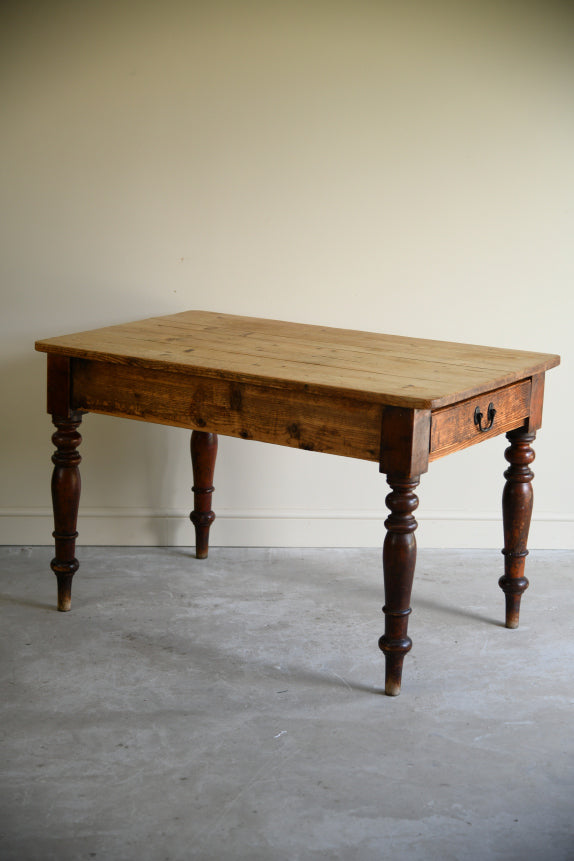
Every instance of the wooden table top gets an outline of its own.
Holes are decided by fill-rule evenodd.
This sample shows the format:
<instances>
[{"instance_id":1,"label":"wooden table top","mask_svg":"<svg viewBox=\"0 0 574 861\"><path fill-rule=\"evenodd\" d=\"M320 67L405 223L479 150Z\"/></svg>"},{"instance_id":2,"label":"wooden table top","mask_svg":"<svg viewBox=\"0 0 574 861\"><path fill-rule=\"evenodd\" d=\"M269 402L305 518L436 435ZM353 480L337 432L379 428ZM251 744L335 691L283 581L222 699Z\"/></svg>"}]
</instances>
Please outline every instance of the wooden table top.
<instances>
[{"instance_id":1,"label":"wooden table top","mask_svg":"<svg viewBox=\"0 0 574 861\"><path fill-rule=\"evenodd\" d=\"M360 397L374 402L411 408L434 409L463 400L545 371L559 364L560 358L556 355L381 334L200 311L187 311L38 341L35 348L39 351L73 357L208 376L275 387Z\"/></svg>"}]
</instances>

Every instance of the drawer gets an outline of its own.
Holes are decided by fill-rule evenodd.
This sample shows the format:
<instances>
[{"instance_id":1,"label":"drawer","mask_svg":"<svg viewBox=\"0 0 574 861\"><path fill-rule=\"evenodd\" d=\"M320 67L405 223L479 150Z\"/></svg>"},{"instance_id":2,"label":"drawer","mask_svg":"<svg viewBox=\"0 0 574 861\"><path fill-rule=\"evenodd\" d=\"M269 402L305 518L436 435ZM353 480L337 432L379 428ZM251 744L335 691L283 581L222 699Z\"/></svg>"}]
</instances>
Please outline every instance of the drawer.
<instances>
[{"instance_id":1,"label":"drawer","mask_svg":"<svg viewBox=\"0 0 574 861\"><path fill-rule=\"evenodd\" d=\"M530 412L531 380L528 379L437 410L432 413L431 422L430 459L432 460L499 434L520 427L528 417ZM481 431L475 420L475 414L477 407L482 415L481 426L486 429ZM491 427L489 417L489 407L492 403L495 412Z\"/></svg>"}]
</instances>

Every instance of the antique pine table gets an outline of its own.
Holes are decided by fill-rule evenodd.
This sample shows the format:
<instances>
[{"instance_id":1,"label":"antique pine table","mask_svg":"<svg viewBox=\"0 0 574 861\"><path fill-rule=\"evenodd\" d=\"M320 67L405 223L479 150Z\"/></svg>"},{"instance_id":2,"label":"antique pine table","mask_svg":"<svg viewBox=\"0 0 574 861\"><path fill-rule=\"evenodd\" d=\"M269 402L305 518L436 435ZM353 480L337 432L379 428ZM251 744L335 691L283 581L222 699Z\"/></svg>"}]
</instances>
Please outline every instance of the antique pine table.
<instances>
[{"instance_id":1,"label":"antique pine table","mask_svg":"<svg viewBox=\"0 0 574 861\"><path fill-rule=\"evenodd\" d=\"M532 503L532 443L541 424L545 371L559 364L559 356L378 334L197 311L191 311L39 341L35 349L48 353L48 410L55 425L52 488L55 528L55 557L50 565L58 579L58 610L70 610L72 577L80 565L75 557L76 526L80 492L79 425L85 412L94 412L191 429L194 509L190 516L196 530L196 557L207 557L209 528L215 516L211 504L218 433L377 462L390 487L383 554L385 631L378 643L386 658L385 693L399 694L403 661L412 644L407 631L416 554L416 486L432 460L505 432L510 444L504 455L509 463L502 500L505 568L499 583L506 596L506 627L517 628L521 595L528 585L524 570Z\"/></svg>"}]
</instances>

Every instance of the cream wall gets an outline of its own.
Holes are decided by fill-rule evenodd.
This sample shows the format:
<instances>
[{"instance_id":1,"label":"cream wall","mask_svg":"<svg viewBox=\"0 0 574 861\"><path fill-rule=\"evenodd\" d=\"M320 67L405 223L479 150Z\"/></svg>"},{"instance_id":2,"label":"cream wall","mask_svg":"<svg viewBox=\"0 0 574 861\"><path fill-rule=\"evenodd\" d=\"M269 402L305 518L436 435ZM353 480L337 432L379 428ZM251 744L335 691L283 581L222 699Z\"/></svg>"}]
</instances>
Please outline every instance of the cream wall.
<instances>
[{"instance_id":1,"label":"cream wall","mask_svg":"<svg viewBox=\"0 0 574 861\"><path fill-rule=\"evenodd\" d=\"M44 411L45 356L33 352L34 339L193 307L299 321L561 353L564 364L548 375L544 427L538 437L532 546L574 547L574 510L570 485L570 429L574 424L571 369L574 255L574 24L567 3L411 2L98 2L6 2L1 6L2 230L2 387L3 425L0 540L7 544L50 542L50 422ZM386 484L372 464L222 438L217 469L214 544L377 545L382 541ZM191 544L188 432L89 415L83 424L81 538L84 543ZM421 485L419 545L500 547L499 507L505 440L500 438L433 464Z\"/></svg>"}]
</instances>

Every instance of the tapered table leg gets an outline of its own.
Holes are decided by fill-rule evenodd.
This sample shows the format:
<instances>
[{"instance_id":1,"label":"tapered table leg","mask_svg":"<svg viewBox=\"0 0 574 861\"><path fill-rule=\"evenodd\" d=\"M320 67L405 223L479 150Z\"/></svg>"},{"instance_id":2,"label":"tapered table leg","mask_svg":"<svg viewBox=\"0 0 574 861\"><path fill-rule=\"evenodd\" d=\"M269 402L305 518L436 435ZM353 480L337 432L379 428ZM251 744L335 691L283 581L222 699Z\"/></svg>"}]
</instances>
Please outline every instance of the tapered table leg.
<instances>
[{"instance_id":1,"label":"tapered table leg","mask_svg":"<svg viewBox=\"0 0 574 861\"><path fill-rule=\"evenodd\" d=\"M208 556L209 529L215 518L215 513L211 510L212 494L214 490L213 480L218 444L217 434L193 430L190 444L194 484L192 490L194 494L194 508L190 515L191 520L195 527L196 539L196 557L202 559Z\"/></svg>"},{"instance_id":2,"label":"tapered table leg","mask_svg":"<svg viewBox=\"0 0 574 861\"><path fill-rule=\"evenodd\" d=\"M379 646L384 653L386 662L385 693L390 696L396 696L400 693L403 661L405 656L411 648L412 642L407 633L411 593L416 561L416 541L414 533L418 525L412 512L418 507L418 499L414 491L420 481L417 475L406 478L389 475L387 480L393 491L386 497L386 503L391 512L385 523L387 531L383 548L383 561L385 592L385 605L383 609L385 616L385 632L379 641Z\"/></svg>"},{"instance_id":3,"label":"tapered table leg","mask_svg":"<svg viewBox=\"0 0 574 861\"><path fill-rule=\"evenodd\" d=\"M54 517L55 556L51 562L51 567L58 580L58 611L68 611L71 607L71 588L73 576L80 566L75 556L76 529L81 487L79 465L82 459L77 449L82 439L78 429L82 417L82 413L72 413L67 418L55 416L51 417L57 429L51 439L56 448L51 460L54 464L51 486Z\"/></svg>"},{"instance_id":4,"label":"tapered table leg","mask_svg":"<svg viewBox=\"0 0 574 861\"><path fill-rule=\"evenodd\" d=\"M531 483L534 476L530 466L536 456L530 445L535 439L535 433L519 429L505 434L510 443L504 454L510 465L504 474L506 481L502 496L504 538L505 572L498 582L505 594L506 604L506 628L517 628L519 624L520 598L530 583L524 575L525 559L528 554L527 543L533 504L533 492Z\"/></svg>"}]
</instances>

